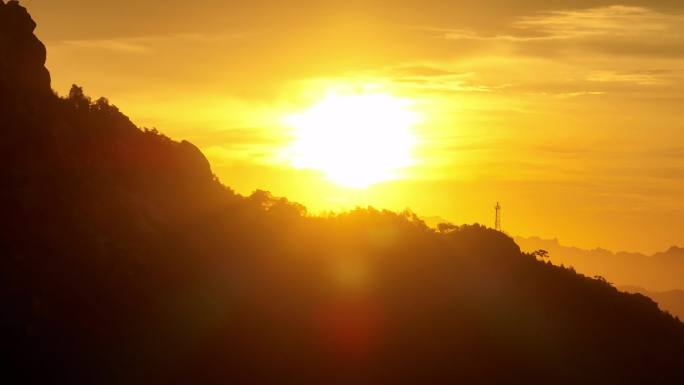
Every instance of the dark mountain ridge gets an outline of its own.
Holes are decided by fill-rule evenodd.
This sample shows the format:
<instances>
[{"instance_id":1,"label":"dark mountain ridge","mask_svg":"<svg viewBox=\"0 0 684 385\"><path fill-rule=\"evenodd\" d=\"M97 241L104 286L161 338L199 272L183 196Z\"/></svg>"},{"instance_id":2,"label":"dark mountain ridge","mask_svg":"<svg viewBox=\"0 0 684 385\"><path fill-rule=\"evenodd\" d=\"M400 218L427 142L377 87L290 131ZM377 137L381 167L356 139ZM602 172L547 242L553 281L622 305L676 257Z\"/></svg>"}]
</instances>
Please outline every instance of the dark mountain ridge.
<instances>
[{"instance_id":1,"label":"dark mountain ridge","mask_svg":"<svg viewBox=\"0 0 684 385\"><path fill-rule=\"evenodd\" d=\"M641 253L615 252L600 248L588 250L575 247L563 246L557 239L547 240L536 237L515 237L515 241L523 251L532 252L536 250L544 250L548 252L550 262L556 265L570 267L582 274L590 276L601 276L623 291L643 294L656 301L662 309L684 320L684 284L681 279L684 275L684 248L674 246L663 252L647 255Z\"/></svg>"},{"instance_id":2,"label":"dark mountain ridge","mask_svg":"<svg viewBox=\"0 0 684 385\"><path fill-rule=\"evenodd\" d=\"M630 293L637 293L642 294L652 299L657 302L660 308L672 314L681 319L684 319L684 290L674 290L658 292L659 291L650 291L644 288L636 286L618 286L619 290Z\"/></svg>"},{"instance_id":3,"label":"dark mountain ridge","mask_svg":"<svg viewBox=\"0 0 684 385\"><path fill-rule=\"evenodd\" d=\"M643 287L651 291L667 291L679 289L684 289L684 283L682 279L684 275L684 248L673 246L667 250L650 255L631 252L614 252L600 248L589 250L573 247L564 246L557 240L546 240L536 237L516 237L515 240L524 251L543 249L548 251L552 262L568 266L572 266L581 273L593 276L598 275L603 276L618 286L633 285Z\"/></svg>"},{"instance_id":4,"label":"dark mountain ridge","mask_svg":"<svg viewBox=\"0 0 684 385\"><path fill-rule=\"evenodd\" d=\"M89 100L78 86L64 99L51 92L44 47L33 34L35 24L18 2L0 2L0 161L2 165L0 244L0 324L5 377L18 384L334 384L338 383L381 384L523 384L684 384L684 326L643 295L622 293L604 281L588 278L524 254L509 236L477 225L431 229L414 214L362 209L324 217L309 216L302 206L259 190L248 197L237 195L215 178L205 157L191 143L174 141L153 130L141 130L105 99Z\"/></svg>"}]
</instances>

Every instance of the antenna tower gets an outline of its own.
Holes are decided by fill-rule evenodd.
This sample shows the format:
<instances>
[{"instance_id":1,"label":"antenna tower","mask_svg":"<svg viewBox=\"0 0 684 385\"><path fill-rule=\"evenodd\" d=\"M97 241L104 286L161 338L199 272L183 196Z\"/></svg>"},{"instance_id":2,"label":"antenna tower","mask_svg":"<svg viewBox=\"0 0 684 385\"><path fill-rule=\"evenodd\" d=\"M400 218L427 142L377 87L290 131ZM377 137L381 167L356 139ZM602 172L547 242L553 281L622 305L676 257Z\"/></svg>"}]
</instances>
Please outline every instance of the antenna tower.
<instances>
[{"instance_id":1,"label":"antenna tower","mask_svg":"<svg viewBox=\"0 0 684 385\"><path fill-rule=\"evenodd\" d=\"M495 207L495 230L500 231L501 231L501 217L500 215L501 207L499 203L498 201Z\"/></svg>"}]
</instances>

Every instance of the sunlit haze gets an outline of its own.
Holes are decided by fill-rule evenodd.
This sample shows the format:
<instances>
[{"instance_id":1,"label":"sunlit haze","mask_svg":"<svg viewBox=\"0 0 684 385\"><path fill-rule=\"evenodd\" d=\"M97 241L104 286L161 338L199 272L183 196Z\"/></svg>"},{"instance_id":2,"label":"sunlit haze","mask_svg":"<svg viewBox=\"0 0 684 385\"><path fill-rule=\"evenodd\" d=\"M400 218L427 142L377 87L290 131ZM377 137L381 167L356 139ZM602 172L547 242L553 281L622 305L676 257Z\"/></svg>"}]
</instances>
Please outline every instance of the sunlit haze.
<instances>
[{"instance_id":1,"label":"sunlit haze","mask_svg":"<svg viewBox=\"0 0 684 385\"><path fill-rule=\"evenodd\" d=\"M682 242L684 174L682 106L684 99L684 2L666 0L582 1L427 1L275 2L171 1L162 3L129 1L103 3L80 0L52 1L24 0L38 24L36 34L46 43L53 87L63 96L74 82L94 97L106 96L139 125L156 128L173 138L190 140L206 154L220 180L244 195L260 188L305 204L313 213L368 205L395 210L411 209L423 217L462 223L493 224L493 204L501 201L503 228L510 234L560 239L564 244L655 253ZM361 89L363 84L376 85L375 89Z\"/></svg>"},{"instance_id":2,"label":"sunlit haze","mask_svg":"<svg viewBox=\"0 0 684 385\"><path fill-rule=\"evenodd\" d=\"M303 112L287 117L286 122L293 130L294 142L286 149L286 154L296 168L308 168L324 172L327 178L343 186L362 188L377 183L398 178L401 170L412 164L411 153L416 141L411 131L412 126L417 120L416 114L408 110L410 102L382 93L338 94L332 93Z\"/></svg>"}]
</instances>

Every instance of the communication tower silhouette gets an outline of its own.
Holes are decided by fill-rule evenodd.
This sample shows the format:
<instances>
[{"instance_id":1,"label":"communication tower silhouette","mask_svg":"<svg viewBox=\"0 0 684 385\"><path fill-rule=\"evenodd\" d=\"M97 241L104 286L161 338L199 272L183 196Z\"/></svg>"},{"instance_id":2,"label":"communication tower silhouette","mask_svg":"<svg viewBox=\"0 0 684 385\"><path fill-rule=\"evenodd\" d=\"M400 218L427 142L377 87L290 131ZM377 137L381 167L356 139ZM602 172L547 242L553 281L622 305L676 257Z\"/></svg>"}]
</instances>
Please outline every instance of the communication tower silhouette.
<instances>
[{"instance_id":1,"label":"communication tower silhouette","mask_svg":"<svg viewBox=\"0 0 684 385\"><path fill-rule=\"evenodd\" d=\"M500 205L498 201L495 207L495 230L499 231L503 231L501 229L501 218L500 214L501 210L501 206Z\"/></svg>"}]
</instances>

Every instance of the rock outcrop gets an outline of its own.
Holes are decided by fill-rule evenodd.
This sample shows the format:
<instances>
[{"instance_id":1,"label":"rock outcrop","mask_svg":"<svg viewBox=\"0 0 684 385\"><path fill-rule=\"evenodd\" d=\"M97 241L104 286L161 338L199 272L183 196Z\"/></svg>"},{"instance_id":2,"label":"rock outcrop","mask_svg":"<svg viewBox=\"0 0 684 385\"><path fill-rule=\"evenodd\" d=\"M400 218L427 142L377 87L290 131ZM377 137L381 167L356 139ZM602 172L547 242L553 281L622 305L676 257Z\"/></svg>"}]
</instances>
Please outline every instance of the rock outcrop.
<instances>
[{"instance_id":1,"label":"rock outcrop","mask_svg":"<svg viewBox=\"0 0 684 385\"><path fill-rule=\"evenodd\" d=\"M34 34L36 24L25 8L16 1L10 1L5 4L3 0L0 0L0 92L4 94L9 98L25 98L28 94L32 97L41 96L47 96L52 93L50 85L50 75L45 66L46 58L46 48Z\"/></svg>"}]
</instances>

